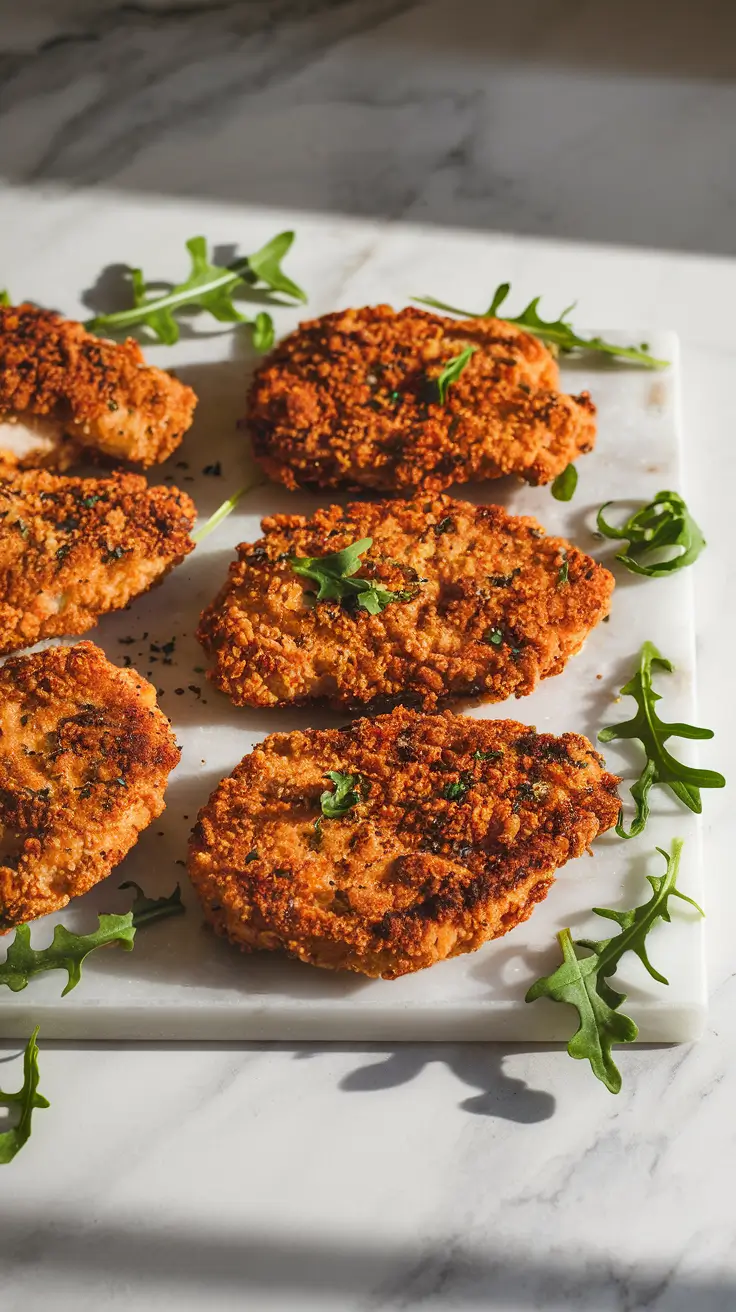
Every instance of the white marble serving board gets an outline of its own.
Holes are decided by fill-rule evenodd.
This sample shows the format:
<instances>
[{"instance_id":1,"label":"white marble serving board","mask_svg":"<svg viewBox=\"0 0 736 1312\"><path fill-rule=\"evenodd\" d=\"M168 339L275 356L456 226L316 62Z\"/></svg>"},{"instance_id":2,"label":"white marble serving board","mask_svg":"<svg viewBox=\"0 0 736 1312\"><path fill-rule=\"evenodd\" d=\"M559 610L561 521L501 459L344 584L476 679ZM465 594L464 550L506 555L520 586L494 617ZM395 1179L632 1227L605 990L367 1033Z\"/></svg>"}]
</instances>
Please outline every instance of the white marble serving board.
<instances>
[{"instance_id":1,"label":"white marble serving board","mask_svg":"<svg viewBox=\"0 0 736 1312\"><path fill-rule=\"evenodd\" d=\"M46 1039L519 1040L542 1042L568 1038L575 1024L572 1010L543 1002L524 1004L528 984L560 960L555 931L569 924L576 936L606 936L607 924L590 915L592 905L630 907L647 897L646 873L664 869L654 850L678 835L685 839L680 886L703 903L698 820L658 788L653 792L653 815L643 837L626 843L611 833L595 844L595 855L570 862L531 919L500 941L419 974L388 983L319 970L270 954L245 957L205 929L183 866L189 829L214 786L269 731L342 724L346 716L325 711L237 711L205 682L204 658L193 636L200 610L223 581L235 543L259 537L259 517L278 511L310 511L319 499L271 486L255 489L162 587L89 634L120 665L126 656L156 684L183 748L182 762L170 781L166 811L113 876L63 913L33 926L33 944L43 947L59 919L79 931L94 928L97 912L127 910L130 896L117 890L123 879L136 879L150 895L166 893L180 879L188 914L140 930L133 953L108 948L88 958L80 986L62 1000L63 975L40 977L21 993L0 995L0 1037L23 1037L38 1022ZM26 249L17 250L10 290L81 315L80 292L108 260L139 263L153 276L182 277L183 239L197 232L253 250L281 227L297 226L300 238L287 268L310 292L309 313L385 300L397 306L424 292L479 308L511 270L485 258L483 234L268 213L159 202L118 202L107 194L93 216L74 198L57 198L59 247L36 249L30 211ZM548 490L505 481L453 491L477 501L500 501L515 512L530 513L610 565L616 547L592 538L593 511L610 498L648 498L662 488L682 489L678 408L677 340L670 334L651 335L650 351L673 362L663 373L587 362L564 367L563 384L573 392L589 387L600 409L596 451L579 462L580 482L572 503L557 503ZM665 717L696 721L692 571L650 582L616 568L617 584L610 621L599 626L567 669L524 700L473 709L472 716L515 718L548 732L581 731L594 741L599 728L634 712L631 700L615 701L645 638L653 640L678 668L660 679ZM204 518L246 479L250 466L246 442L235 426L254 359L240 333L210 331L201 319L176 348L151 347L149 357L192 383L200 397L197 419L180 452L150 480L175 477L195 498ZM705 1016L703 924L685 904L676 903L670 925L657 925L650 938L651 958L670 980L669 988L652 982L637 961L627 961L618 976L643 1041L680 1041L696 1036ZM631 778L638 772L639 748L610 746L605 754L610 767ZM276 312L278 332L288 331L301 315L287 309ZM170 665L150 650L175 639ZM220 460L223 477L204 476L202 468ZM617 340L641 341L634 329Z\"/></svg>"}]
</instances>

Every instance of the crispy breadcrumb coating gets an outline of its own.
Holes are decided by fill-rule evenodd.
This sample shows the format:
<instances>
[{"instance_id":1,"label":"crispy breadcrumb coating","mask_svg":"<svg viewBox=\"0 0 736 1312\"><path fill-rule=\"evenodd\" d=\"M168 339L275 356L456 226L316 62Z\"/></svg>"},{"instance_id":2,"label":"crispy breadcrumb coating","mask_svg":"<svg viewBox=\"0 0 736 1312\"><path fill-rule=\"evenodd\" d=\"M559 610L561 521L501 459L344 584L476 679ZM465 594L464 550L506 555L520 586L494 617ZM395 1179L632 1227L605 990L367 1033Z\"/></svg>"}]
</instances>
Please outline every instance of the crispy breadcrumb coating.
<instances>
[{"instance_id":1,"label":"crispy breadcrumb coating","mask_svg":"<svg viewBox=\"0 0 736 1312\"><path fill-rule=\"evenodd\" d=\"M608 773L588 740L571 732L555 738L512 721L478 720L451 714L427 716L403 708L371 720L363 719L342 730L315 730L269 736L221 783L200 813L190 844L189 871L212 927L246 951L282 949L307 963L391 979L475 949L524 920L549 891L555 871L615 823L620 807L616 777ZM329 770L355 777L360 800L342 818L322 816L319 796L335 786L324 777Z\"/></svg>"},{"instance_id":2,"label":"crispy breadcrumb coating","mask_svg":"<svg viewBox=\"0 0 736 1312\"><path fill-rule=\"evenodd\" d=\"M124 608L130 600L154 586L194 548L189 533L196 516L195 506L186 494L173 487L149 487L140 475L118 473L106 479L77 479L54 475L45 470L11 471L4 467L0 476L0 654L31 645L44 638L83 633L96 624L100 614Z\"/></svg>"},{"instance_id":3,"label":"crispy breadcrumb coating","mask_svg":"<svg viewBox=\"0 0 736 1312\"><path fill-rule=\"evenodd\" d=\"M313 517L278 515L263 520L264 537L254 544L242 544L223 589L202 615L197 637L216 663L210 677L237 705L276 706L320 700L359 708L377 699L405 700L433 710L443 698L475 695L491 701L529 694L541 679L561 672L568 658L580 649L590 629L608 613L614 576L564 539L546 536L534 518L511 516L498 506L478 506L443 497L353 504L318 511ZM325 556L364 538L374 539L357 573L409 598L394 602L373 616L350 600L313 601L316 584L294 573L288 557Z\"/></svg>"},{"instance_id":4,"label":"crispy breadcrumb coating","mask_svg":"<svg viewBox=\"0 0 736 1312\"><path fill-rule=\"evenodd\" d=\"M162 370L146 364L138 343L131 337L121 344L87 333L81 324L27 303L14 307L0 307L0 420L33 426L39 422L53 440L50 451L42 449L37 459L53 467L67 468L79 457L80 449L93 450L109 458L128 461L147 467L165 460L178 445L191 424L196 400L193 390Z\"/></svg>"},{"instance_id":5,"label":"crispy breadcrumb coating","mask_svg":"<svg viewBox=\"0 0 736 1312\"><path fill-rule=\"evenodd\" d=\"M543 343L506 322L492 319L458 320L408 308L396 313L387 305L337 312L306 323L280 343L256 373L248 398L247 421L256 456L268 475L292 488L395 491L405 495L419 489L438 493L454 483L491 479L513 473L533 484L549 482L582 453L592 450L595 438L594 407L587 392L573 398L559 392L557 366ZM471 344L477 348L441 405L436 380L446 364Z\"/></svg>"},{"instance_id":6,"label":"crispy breadcrumb coating","mask_svg":"<svg viewBox=\"0 0 736 1312\"><path fill-rule=\"evenodd\" d=\"M168 776L180 757L169 723L157 707L154 688L134 671L115 668L95 645L85 642L71 647L55 647L33 655L9 659L0 670L0 933L59 909L106 877L134 845L141 831L164 809L163 797Z\"/></svg>"}]
</instances>

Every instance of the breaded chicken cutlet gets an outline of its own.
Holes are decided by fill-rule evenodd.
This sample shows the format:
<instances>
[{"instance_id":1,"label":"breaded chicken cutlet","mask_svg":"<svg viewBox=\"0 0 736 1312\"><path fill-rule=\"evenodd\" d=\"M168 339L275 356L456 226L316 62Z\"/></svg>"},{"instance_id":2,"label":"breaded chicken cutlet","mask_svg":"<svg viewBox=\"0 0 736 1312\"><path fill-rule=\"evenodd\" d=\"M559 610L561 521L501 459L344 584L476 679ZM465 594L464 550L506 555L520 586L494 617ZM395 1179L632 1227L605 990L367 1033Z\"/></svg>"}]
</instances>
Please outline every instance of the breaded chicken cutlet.
<instances>
[{"instance_id":1,"label":"breaded chicken cutlet","mask_svg":"<svg viewBox=\"0 0 736 1312\"><path fill-rule=\"evenodd\" d=\"M499 319L456 320L411 308L396 312L386 305L331 313L303 325L280 343L257 372L249 394L246 423L258 461L269 476L291 488L394 491L405 495L417 490L439 492L458 482L493 479L512 473L533 484L548 483L581 454L594 448L596 410L587 392L574 397L558 392L558 368L549 351L536 338ZM445 366L469 347L476 349L441 403L437 381Z\"/></svg>"},{"instance_id":2,"label":"breaded chicken cutlet","mask_svg":"<svg viewBox=\"0 0 736 1312\"><path fill-rule=\"evenodd\" d=\"M164 793L169 773L179 761L179 752L170 725L157 706L154 688L133 671L116 668L95 645L85 642L71 647L55 647L30 656L9 659L0 670L0 933L59 909L106 877L134 845L141 831L164 810Z\"/></svg>"},{"instance_id":3,"label":"breaded chicken cutlet","mask_svg":"<svg viewBox=\"0 0 736 1312\"><path fill-rule=\"evenodd\" d=\"M54 475L45 470L4 470L0 478L0 655L30 645L44 638L83 633L96 624L100 614L124 608L130 600L153 587L194 548L189 533L196 516L195 506L186 494L173 487L149 487L140 475L118 473L106 479L79 479Z\"/></svg>"},{"instance_id":4,"label":"breaded chicken cutlet","mask_svg":"<svg viewBox=\"0 0 736 1312\"><path fill-rule=\"evenodd\" d=\"M347 728L270 735L221 783L199 815L190 844L189 872L207 918L216 930L246 951L280 949L310 964L392 979L476 948L524 920L549 891L556 870L614 824L620 810L617 782L586 738L570 733L554 738L512 721L478 720L451 714L427 716L401 708L388 715L357 721Z\"/></svg>"},{"instance_id":5,"label":"breaded chicken cutlet","mask_svg":"<svg viewBox=\"0 0 736 1312\"><path fill-rule=\"evenodd\" d=\"M238 705L277 706L323 700L337 706L363 706L382 699L405 700L431 711L445 698L467 696L496 700L529 694L541 679L561 672L568 658L579 650L591 628L607 614L615 579L608 571L562 538L547 537L535 519L511 516L498 506L478 506L443 496L433 499L352 504L318 511L313 517L278 515L263 520L264 537L254 544L241 544L224 588L202 616L197 637L215 662L210 679ZM334 554L363 539L372 539L356 573L397 597L375 615L362 608L356 596L315 601L316 582L295 573L290 560Z\"/></svg>"},{"instance_id":6,"label":"breaded chicken cutlet","mask_svg":"<svg viewBox=\"0 0 736 1312\"><path fill-rule=\"evenodd\" d=\"M131 337L121 344L87 333L82 324L27 303L14 307L0 307L0 447L26 463L64 469L91 452L149 467L166 459L174 451L191 424L196 401L194 392L169 374L146 363L138 343Z\"/></svg>"}]
</instances>

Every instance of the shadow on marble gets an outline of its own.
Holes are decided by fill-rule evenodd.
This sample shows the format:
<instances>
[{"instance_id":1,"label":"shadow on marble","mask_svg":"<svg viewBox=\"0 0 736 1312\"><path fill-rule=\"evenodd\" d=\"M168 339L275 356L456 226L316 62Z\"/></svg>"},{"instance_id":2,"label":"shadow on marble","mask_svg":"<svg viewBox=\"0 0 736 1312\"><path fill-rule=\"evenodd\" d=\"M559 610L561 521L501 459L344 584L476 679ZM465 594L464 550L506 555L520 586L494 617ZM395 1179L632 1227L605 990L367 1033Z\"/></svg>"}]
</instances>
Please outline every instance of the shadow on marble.
<instances>
[{"instance_id":1,"label":"shadow on marble","mask_svg":"<svg viewBox=\"0 0 736 1312\"><path fill-rule=\"evenodd\" d=\"M358 1066L339 1081L339 1088L348 1093L363 1093L394 1088L413 1082L433 1062L441 1062L463 1083L478 1091L460 1102L460 1109L475 1115L529 1124L547 1120L553 1116L556 1106L555 1098L548 1092L531 1088L522 1080L507 1075L503 1068L506 1057L513 1054L540 1050L535 1048L494 1044L449 1044L431 1045L401 1044L384 1054L383 1060ZM367 1055L374 1055L376 1049L367 1048L358 1050Z\"/></svg>"},{"instance_id":2,"label":"shadow on marble","mask_svg":"<svg viewBox=\"0 0 736 1312\"><path fill-rule=\"evenodd\" d=\"M671 1261L634 1262L600 1255L592 1248L566 1251L555 1237L565 1204L559 1203L554 1228L529 1235L527 1244L493 1234L493 1222L474 1220L474 1230L489 1237L473 1243L453 1229L413 1243L385 1234L377 1217L379 1236L316 1235L305 1218L303 1234L250 1229L218 1220L216 1229L163 1218L157 1223L151 1213L137 1223L127 1217L117 1222L104 1214L87 1219L69 1215L69 1209L49 1205L28 1211L16 1204L4 1214L0 1244L6 1288L11 1279L22 1280L23 1306L30 1307L41 1272L46 1280L74 1281L81 1305L104 1305L97 1300L104 1281L103 1301L144 1297L135 1307L172 1306L179 1291L189 1303L200 1290L204 1308L272 1306L302 1308L327 1300L330 1307L393 1310L415 1308L497 1309L501 1312L573 1312L617 1307L637 1312L656 1307L661 1312L732 1312L736 1304L736 1282L726 1274L682 1275ZM488 1190L503 1188L503 1183L489 1179Z\"/></svg>"}]
</instances>

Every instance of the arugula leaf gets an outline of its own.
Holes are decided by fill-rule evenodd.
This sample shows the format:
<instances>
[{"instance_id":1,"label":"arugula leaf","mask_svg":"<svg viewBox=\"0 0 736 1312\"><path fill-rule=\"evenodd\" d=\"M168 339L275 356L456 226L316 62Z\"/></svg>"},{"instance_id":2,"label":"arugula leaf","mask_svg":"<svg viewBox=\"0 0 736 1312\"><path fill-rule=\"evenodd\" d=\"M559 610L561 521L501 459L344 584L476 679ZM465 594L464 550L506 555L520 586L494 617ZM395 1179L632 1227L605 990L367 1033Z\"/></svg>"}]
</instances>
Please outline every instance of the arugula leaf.
<instances>
[{"instance_id":1,"label":"arugula leaf","mask_svg":"<svg viewBox=\"0 0 736 1312\"><path fill-rule=\"evenodd\" d=\"M614 937L598 941L583 939L573 942L569 928L564 929L557 935L564 961L552 974L538 979L525 994L527 1003L542 997L574 1006L579 1015L579 1027L568 1044L568 1054L575 1059L587 1059L595 1075L614 1094L621 1089L621 1075L612 1058L612 1043L634 1041L639 1033L635 1022L618 1011L627 996L613 989L608 982L626 952L634 952L653 979L665 985L669 982L649 961L646 943L647 935L658 919L670 923L669 898L674 896L690 904L702 915L702 911L693 900L678 890L676 885L683 842L678 837L672 841L672 853L656 848L666 861L666 870L663 876L646 876L653 890L648 902L631 910L619 911L606 908L594 908L595 914L616 922L622 931ZM580 957L575 947L586 950L591 955Z\"/></svg>"},{"instance_id":2,"label":"arugula leaf","mask_svg":"<svg viewBox=\"0 0 736 1312\"><path fill-rule=\"evenodd\" d=\"M320 797L321 814L328 819L339 818L345 815L362 800L360 791L362 779L360 774L352 774L335 771L328 771L325 776L335 784L334 791L325 790Z\"/></svg>"},{"instance_id":3,"label":"arugula leaf","mask_svg":"<svg viewBox=\"0 0 736 1312\"><path fill-rule=\"evenodd\" d=\"M134 305L126 310L94 317L83 325L88 331L102 333L121 332L140 325L148 327L160 342L171 346L179 340L179 328L176 315L182 308L194 306L209 313L220 323L253 323L253 341L257 350L268 350L273 343L274 329L270 315L262 310L253 322L236 308L232 296L240 286L256 287L260 285L267 291L284 293L297 302L306 302L306 294L281 271L280 263L294 242L294 232L280 234L251 256L239 258L223 268L208 261L206 239L200 235L185 242L192 263L189 277L162 295L149 295L141 269L130 269Z\"/></svg>"},{"instance_id":4,"label":"arugula leaf","mask_svg":"<svg viewBox=\"0 0 736 1312\"><path fill-rule=\"evenodd\" d=\"M245 484L232 496L220 505L210 517L192 536L192 540L195 544L199 544L211 533L230 515L244 495L258 487L265 485L266 480L259 477L254 476L249 483Z\"/></svg>"},{"instance_id":5,"label":"arugula leaf","mask_svg":"<svg viewBox=\"0 0 736 1312\"><path fill-rule=\"evenodd\" d=\"M621 347L597 337L588 339L578 336L566 316L574 309L574 303L564 309L557 320L544 321L539 315L538 307L541 297L534 297L518 317L498 315L498 311L510 292L510 283L498 285L488 310L480 315L454 307L430 297L412 298L417 302L445 312L467 318L498 318L526 329L534 335L566 352L579 350L596 352L625 359L652 368L665 368L669 362L657 359L648 354L644 346Z\"/></svg>"},{"instance_id":6,"label":"arugula leaf","mask_svg":"<svg viewBox=\"0 0 736 1312\"><path fill-rule=\"evenodd\" d=\"M472 356L479 348L475 345L470 345L458 355L448 360L438 377L434 380L436 387L440 404L445 404L449 387L457 381L468 364Z\"/></svg>"},{"instance_id":7,"label":"arugula leaf","mask_svg":"<svg viewBox=\"0 0 736 1312\"><path fill-rule=\"evenodd\" d=\"M284 293L296 301L306 304L307 298L303 290L285 274L281 268L281 262L289 252L295 238L294 232L281 232L258 251L235 264L245 264L252 277L252 281L262 283L272 291Z\"/></svg>"},{"instance_id":8,"label":"arugula leaf","mask_svg":"<svg viewBox=\"0 0 736 1312\"><path fill-rule=\"evenodd\" d=\"M87 935L74 934L61 924L55 925L52 943L46 948L37 951L30 946L30 925L18 926L4 962L0 966L0 983L15 992L23 990L33 976L51 970L66 970L68 979L61 996L65 996L80 982L84 959L97 948L113 942L120 942L127 952L132 950L135 931L132 912L122 915L99 915L97 930Z\"/></svg>"},{"instance_id":9,"label":"arugula leaf","mask_svg":"<svg viewBox=\"0 0 736 1312\"><path fill-rule=\"evenodd\" d=\"M552 481L551 490L553 498L562 502L568 502L573 498L578 482L578 472L576 466L570 462L563 471Z\"/></svg>"},{"instance_id":10,"label":"arugula leaf","mask_svg":"<svg viewBox=\"0 0 736 1312\"><path fill-rule=\"evenodd\" d=\"M370 548L374 539L365 537L340 551L318 558L289 557L289 563L294 572L319 584L315 601L355 599L357 605L372 615L378 614L393 602L404 602L413 599L416 594L416 589L393 591L371 580L353 577L362 564L361 558Z\"/></svg>"},{"instance_id":11,"label":"arugula leaf","mask_svg":"<svg viewBox=\"0 0 736 1312\"><path fill-rule=\"evenodd\" d=\"M631 515L619 529L608 524L604 518L604 511L615 502L605 502L596 515L598 531L608 539L619 540L628 539L627 547L615 557L632 572L649 577L661 577L693 564L706 545L701 530L690 514L684 500L674 491L659 491L652 501ZM682 547L682 553L665 560L655 558L647 564L647 557L668 547Z\"/></svg>"},{"instance_id":12,"label":"arugula leaf","mask_svg":"<svg viewBox=\"0 0 736 1312\"><path fill-rule=\"evenodd\" d=\"M149 898L135 881L125 881L119 886L121 890L134 889L136 893L131 912L133 925L135 929L153 921L185 913L185 909L181 896L181 889L178 883L171 895L158 898Z\"/></svg>"},{"instance_id":13,"label":"arugula leaf","mask_svg":"<svg viewBox=\"0 0 736 1312\"><path fill-rule=\"evenodd\" d=\"M170 896L156 899L148 898L138 884L127 880L119 888L124 889L133 888L137 893L131 911L122 915L98 915L98 930L86 935L73 933L60 923L55 926L51 945L41 950L32 949L30 941L31 929L28 925L18 927L0 969L0 986L4 985L14 992L22 991L35 975L58 969L67 971L67 982L61 996L65 996L80 982L83 962L93 950L117 941L128 951L133 949L136 930L142 925L164 917L184 913L179 884Z\"/></svg>"},{"instance_id":14,"label":"arugula leaf","mask_svg":"<svg viewBox=\"0 0 736 1312\"><path fill-rule=\"evenodd\" d=\"M713 731L681 723L665 723L659 720L654 704L662 698L652 688L652 671L656 669L672 672L674 667L670 661L663 657L652 643L647 641L642 645L637 673L620 689L622 694L632 696L638 704L637 714L630 720L606 727L597 736L604 743L620 739L640 739L646 755L646 763L638 779L631 787L631 795L637 807L629 832L624 827L622 810L615 830L622 839L639 835L644 830L649 814L649 794L653 784L664 784L693 812L700 813L702 809L700 791L702 787L720 788L725 786L725 779L720 773L687 765L675 759L666 749L665 744L670 737L705 740L713 738Z\"/></svg>"},{"instance_id":15,"label":"arugula leaf","mask_svg":"<svg viewBox=\"0 0 736 1312\"><path fill-rule=\"evenodd\" d=\"M39 1074L37 1036L40 1029L37 1025L28 1041L24 1054L24 1079L22 1089L16 1093L10 1094L0 1091L0 1105L11 1106L20 1105L20 1117L15 1127L0 1134L0 1164L9 1164L32 1135L32 1113L34 1109L45 1109L50 1105L47 1099L38 1093Z\"/></svg>"}]
</instances>

